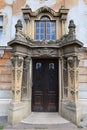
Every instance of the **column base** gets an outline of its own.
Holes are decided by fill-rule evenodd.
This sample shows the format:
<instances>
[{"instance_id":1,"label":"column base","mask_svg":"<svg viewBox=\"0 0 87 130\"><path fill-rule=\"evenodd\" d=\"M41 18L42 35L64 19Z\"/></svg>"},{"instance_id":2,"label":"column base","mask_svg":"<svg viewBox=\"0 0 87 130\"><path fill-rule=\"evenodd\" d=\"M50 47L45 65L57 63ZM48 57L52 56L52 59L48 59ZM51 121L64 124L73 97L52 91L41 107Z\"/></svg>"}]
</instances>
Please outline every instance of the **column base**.
<instances>
[{"instance_id":1,"label":"column base","mask_svg":"<svg viewBox=\"0 0 87 130\"><path fill-rule=\"evenodd\" d=\"M79 124L81 117L80 113L80 109L78 105L73 102L62 102L61 108L62 106L61 111L61 116L65 118L73 123L77 125L78 124Z\"/></svg>"},{"instance_id":2,"label":"column base","mask_svg":"<svg viewBox=\"0 0 87 130\"><path fill-rule=\"evenodd\" d=\"M16 124L28 116L31 112L31 107L28 101L24 102L15 102L10 104L8 115L8 123L12 125L15 125Z\"/></svg>"}]
</instances>

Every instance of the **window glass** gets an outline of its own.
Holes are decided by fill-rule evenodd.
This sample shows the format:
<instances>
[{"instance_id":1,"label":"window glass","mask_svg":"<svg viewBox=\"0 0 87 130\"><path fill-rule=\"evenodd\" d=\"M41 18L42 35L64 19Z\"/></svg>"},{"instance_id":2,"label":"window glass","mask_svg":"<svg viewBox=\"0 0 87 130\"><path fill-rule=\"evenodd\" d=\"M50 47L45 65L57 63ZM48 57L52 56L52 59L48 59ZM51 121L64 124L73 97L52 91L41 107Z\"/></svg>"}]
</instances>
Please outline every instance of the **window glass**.
<instances>
[{"instance_id":1,"label":"window glass","mask_svg":"<svg viewBox=\"0 0 87 130\"><path fill-rule=\"evenodd\" d=\"M52 69L54 70L54 63L49 63L49 70Z\"/></svg>"},{"instance_id":2,"label":"window glass","mask_svg":"<svg viewBox=\"0 0 87 130\"><path fill-rule=\"evenodd\" d=\"M36 65L36 69L40 69L42 65L40 62L37 62Z\"/></svg>"},{"instance_id":3,"label":"window glass","mask_svg":"<svg viewBox=\"0 0 87 130\"><path fill-rule=\"evenodd\" d=\"M40 19L43 20L49 20L51 19L47 16L44 16Z\"/></svg>"},{"instance_id":4,"label":"window glass","mask_svg":"<svg viewBox=\"0 0 87 130\"><path fill-rule=\"evenodd\" d=\"M47 16L43 17L42 17L40 21L35 21L35 39L38 40L44 40L42 39L51 40L55 40L56 38L56 32L55 21L52 21L48 18L50 17L45 17Z\"/></svg>"}]
</instances>

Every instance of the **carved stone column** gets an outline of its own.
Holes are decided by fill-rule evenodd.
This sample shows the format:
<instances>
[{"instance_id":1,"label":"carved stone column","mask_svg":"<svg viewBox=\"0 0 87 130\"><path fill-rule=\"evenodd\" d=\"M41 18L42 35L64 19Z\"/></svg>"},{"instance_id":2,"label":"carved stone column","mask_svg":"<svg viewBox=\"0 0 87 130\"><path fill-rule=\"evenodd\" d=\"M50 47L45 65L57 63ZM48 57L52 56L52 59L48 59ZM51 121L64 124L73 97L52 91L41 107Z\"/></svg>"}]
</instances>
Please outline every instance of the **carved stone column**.
<instances>
[{"instance_id":1,"label":"carved stone column","mask_svg":"<svg viewBox=\"0 0 87 130\"><path fill-rule=\"evenodd\" d=\"M18 55L15 55L11 57L12 64L12 68L13 80L12 85L13 83L12 88L13 96L13 100L14 102L19 101L20 103L21 99L21 89L22 81L23 67L23 57Z\"/></svg>"},{"instance_id":2,"label":"carved stone column","mask_svg":"<svg viewBox=\"0 0 87 130\"><path fill-rule=\"evenodd\" d=\"M26 57L24 60L23 74L22 87L22 100L28 100L29 98L29 92L30 78L30 64L31 58L30 57Z\"/></svg>"},{"instance_id":3,"label":"carved stone column","mask_svg":"<svg viewBox=\"0 0 87 130\"><path fill-rule=\"evenodd\" d=\"M80 120L80 111L78 101L78 79L79 65L79 61L78 56L73 55L65 58L63 58L63 81L61 82L65 82L63 84L63 95L61 111L62 111L61 114L62 116L76 124L78 124Z\"/></svg>"},{"instance_id":4,"label":"carved stone column","mask_svg":"<svg viewBox=\"0 0 87 130\"><path fill-rule=\"evenodd\" d=\"M78 97L78 73L79 69L78 71L79 67L79 60L77 56L70 56L72 57L68 57L68 81L69 93L69 97L71 102L77 103Z\"/></svg>"},{"instance_id":5,"label":"carved stone column","mask_svg":"<svg viewBox=\"0 0 87 130\"><path fill-rule=\"evenodd\" d=\"M68 71L67 58L65 57L63 57L63 98L64 100L68 100Z\"/></svg>"}]
</instances>

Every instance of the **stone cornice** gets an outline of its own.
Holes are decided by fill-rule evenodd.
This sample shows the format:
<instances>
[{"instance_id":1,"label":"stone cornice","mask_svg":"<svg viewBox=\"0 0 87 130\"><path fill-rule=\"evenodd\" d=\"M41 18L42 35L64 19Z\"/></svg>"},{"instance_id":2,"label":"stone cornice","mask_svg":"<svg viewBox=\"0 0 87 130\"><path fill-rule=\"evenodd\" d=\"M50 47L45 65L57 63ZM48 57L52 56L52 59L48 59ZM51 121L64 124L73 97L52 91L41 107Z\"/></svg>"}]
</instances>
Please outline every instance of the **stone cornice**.
<instances>
[{"instance_id":1,"label":"stone cornice","mask_svg":"<svg viewBox=\"0 0 87 130\"><path fill-rule=\"evenodd\" d=\"M24 46L26 46L32 48L41 48L45 47L50 48L61 48L69 45L73 45L71 44L76 45L76 44L80 47L84 46L82 45L84 44L77 39L76 38L74 35L67 34L60 38L60 39L53 41L41 40L43 41L36 41L32 39L31 39L25 35L26 34L21 33L21 30L18 34L17 36L17 33L15 38L16 39L14 39L7 44L10 46L14 46L15 43L16 45L20 44ZM20 33L20 36L19 34Z\"/></svg>"},{"instance_id":2,"label":"stone cornice","mask_svg":"<svg viewBox=\"0 0 87 130\"><path fill-rule=\"evenodd\" d=\"M29 16L34 17L38 16L40 13L47 13L47 12L51 14L52 16L57 17L61 14L58 12L56 12L52 9L46 6L40 8L34 12L30 9L32 8L25 8L27 7L23 8L22 7L22 11L24 15L27 14L29 14Z\"/></svg>"}]
</instances>

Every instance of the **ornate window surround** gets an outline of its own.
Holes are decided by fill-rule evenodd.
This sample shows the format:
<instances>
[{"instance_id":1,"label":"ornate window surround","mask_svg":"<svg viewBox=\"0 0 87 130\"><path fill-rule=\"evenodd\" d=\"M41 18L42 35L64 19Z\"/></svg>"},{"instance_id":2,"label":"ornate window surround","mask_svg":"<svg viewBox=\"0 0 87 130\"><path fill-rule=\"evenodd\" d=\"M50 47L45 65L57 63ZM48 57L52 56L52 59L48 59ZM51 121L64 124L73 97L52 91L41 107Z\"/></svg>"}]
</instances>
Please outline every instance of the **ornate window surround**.
<instances>
[{"instance_id":1,"label":"ornate window surround","mask_svg":"<svg viewBox=\"0 0 87 130\"><path fill-rule=\"evenodd\" d=\"M34 24L36 20L40 20L41 18L42 17L46 15L47 16L51 19L49 20L54 20L56 23L56 39L59 39L63 34L64 36L65 30L64 31L65 25L65 23L68 12L68 9L62 8L62 6L58 12L56 12L52 9L46 6L42 7L37 10L33 12L29 6L27 5L23 8L22 9L24 20L24 26L25 34L30 37L30 38L34 40L35 28L35 24ZM29 31L30 30L32 31Z\"/></svg>"}]
</instances>

